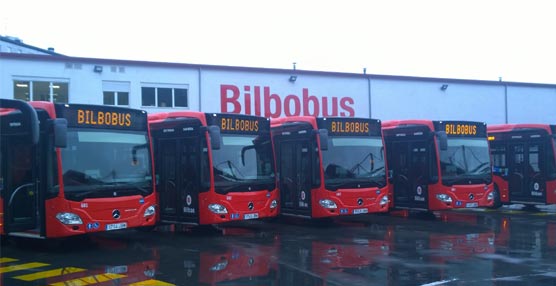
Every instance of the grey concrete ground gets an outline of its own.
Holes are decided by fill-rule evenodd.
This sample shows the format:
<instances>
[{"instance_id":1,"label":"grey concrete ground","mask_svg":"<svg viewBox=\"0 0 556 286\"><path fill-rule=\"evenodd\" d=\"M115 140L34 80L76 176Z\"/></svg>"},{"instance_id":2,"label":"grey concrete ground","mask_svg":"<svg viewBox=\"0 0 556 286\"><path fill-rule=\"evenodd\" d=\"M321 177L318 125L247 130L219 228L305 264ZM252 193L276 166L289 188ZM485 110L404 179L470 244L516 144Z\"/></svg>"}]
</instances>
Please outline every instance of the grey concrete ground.
<instances>
[{"instance_id":1,"label":"grey concrete ground","mask_svg":"<svg viewBox=\"0 0 556 286\"><path fill-rule=\"evenodd\" d=\"M0 253L0 285L16 286L21 285L556 285L556 207L541 207L536 210L523 210L521 206L511 206L496 210L470 210L441 212L433 214L409 213L348 217L333 221L310 222L298 219L282 219L274 221L250 221L240 225L222 227L217 231L202 229L172 231L168 228L149 232L127 231L109 233L51 243L32 241L4 241Z\"/></svg>"}]
</instances>

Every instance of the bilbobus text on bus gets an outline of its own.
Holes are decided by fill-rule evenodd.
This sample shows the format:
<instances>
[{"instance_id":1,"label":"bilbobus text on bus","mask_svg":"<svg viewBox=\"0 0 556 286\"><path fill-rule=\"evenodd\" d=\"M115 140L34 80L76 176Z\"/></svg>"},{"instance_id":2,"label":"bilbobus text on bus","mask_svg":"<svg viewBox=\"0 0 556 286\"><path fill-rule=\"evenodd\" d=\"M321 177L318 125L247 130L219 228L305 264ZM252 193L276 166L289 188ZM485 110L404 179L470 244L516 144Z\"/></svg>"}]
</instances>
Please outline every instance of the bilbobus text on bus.
<instances>
[{"instance_id":1,"label":"bilbobus text on bus","mask_svg":"<svg viewBox=\"0 0 556 286\"><path fill-rule=\"evenodd\" d=\"M155 168L158 182L160 219L162 223L199 225L216 224L228 222L277 216L278 210L278 198L270 133L270 121L263 117L233 114L213 113L206 113L194 111L177 111L175 112L150 114L149 118L155 153Z\"/></svg>"},{"instance_id":2,"label":"bilbobus text on bus","mask_svg":"<svg viewBox=\"0 0 556 286\"><path fill-rule=\"evenodd\" d=\"M150 227L156 223L156 195L152 178L153 166L146 112L134 109L92 105L56 104L49 102L27 102L16 100L0 99L0 163L0 233L4 235L21 236L35 238L55 238L137 227Z\"/></svg>"},{"instance_id":3,"label":"bilbobus text on bus","mask_svg":"<svg viewBox=\"0 0 556 286\"><path fill-rule=\"evenodd\" d=\"M382 212L388 211L388 183L386 177L384 152L380 121L375 119L355 118L318 118L307 116L297 116L272 119L271 125L279 183L281 214L313 218L319 218Z\"/></svg>"},{"instance_id":4,"label":"bilbobus text on bus","mask_svg":"<svg viewBox=\"0 0 556 286\"><path fill-rule=\"evenodd\" d=\"M488 133L490 145L490 150L493 163L493 176L495 187L495 206L499 207L503 204L519 203L524 204L556 204L556 129L556 125L540 124L504 124L488 126Z\"/></svg>"},{"instance_id":5,"label":"bilbobus text on bus","mask_svg":"<svg viewBox=\"0 0 556 286\"><path fill-rule=\"evenodd\" d=\"M391 207L400 209L435 210L463 208L490 207L493 203L493 188L491 167L486 130L486 124L481 122L459 121L405 120L384 121L382 127L386 148L392 201Z\"/></svg>"}]
</instances>

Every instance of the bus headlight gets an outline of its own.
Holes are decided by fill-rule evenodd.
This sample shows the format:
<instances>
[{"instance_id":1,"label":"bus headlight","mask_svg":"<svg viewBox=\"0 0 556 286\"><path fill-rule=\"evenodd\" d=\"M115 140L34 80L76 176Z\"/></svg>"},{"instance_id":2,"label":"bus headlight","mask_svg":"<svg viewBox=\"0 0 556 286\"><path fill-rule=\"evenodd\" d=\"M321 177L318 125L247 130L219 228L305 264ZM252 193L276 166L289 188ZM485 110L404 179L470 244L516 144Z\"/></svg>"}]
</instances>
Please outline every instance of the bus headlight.
<instances>
[{"instance_id":1,"label":"bus headlight","mask_svg":"<svg viewBox=\"0 0 556 286\"><path fill-rule=\"evenodd\" d=\"M227 209L223 205L217 204L209 204L208 207L210 211L216 214L226 214L228 213Z\"/></svg>"},{"instance_id":2,"label":"bus headlight","mask_svg":"<svg viewBox=\"0 0 556 286\"><path fill-rule=\"evenodd\" d=\"M145 210L144 215L144 217L151 216L155 214L155 208L154 206L150 206Z\"/></svg>"},{"instance_id":3,"label":"bus headlight","mask_svg":"<svg viewBox=\"0 0 556 286\"><path fill-rule=\"evenodd\" d=\"M277 200L273 200L270 205L270 208L273 209L277 207L278 205L278 204Z\"/></svg>"},{"instance_id":4,"label":"bus headlight","mask_svg":"<svg viewBox=\"0 0 556 286\"><path fill-rule=\"evenodd\" d=\"M487 196L487 200L493 200L494 198L494 192L490 192Z\"/></svg>"},{"instance_id":5,"label":"bus headlight","mask_svg":"<svg viewBox=\"0 0 556 286\"><path fill-rule=\"evenodd\" d=\"M337 207L337 205L331 200L327 199L323 199L319 201L320 205L325 208L330 209L336 209Z\"/></svg>"},{"instance_id":6,"label":"bus headlight","mask_svg":"<svg viewBox=\"0 0 556 286\"><path fill-rule=\"evenodd\" d=\"M445 203L450 203L452 202L452 198L449 195L445 194L438 194L437 193L436 198L439 200Z\"/></svg>"},{"instance_id":7,"label":"bus headlight","mask_svg":"<svg viewBox=\"0 0 556 286\"><path fill-rule=\"evenodd\" d=\"M228 265L228 261L225 259L222 260L222 261L215 264L210 268L210 271L216 272L214 271L220 271L224 270L227 266Z\"/></svg>"},{"instance_id":8,"label":"bus headlight","mask_svg":"<svg viewBox=\"0 0 556 286\"><path fill-rule=\"evenodd\" d=\"M380 201L380 205L382 206L386 204L388 204L389 200L388 195L386 195L382 197Z\"/></svg>"},{"instance_id":9,"label":"bus headlight","mask_svg":"<svg viewBox=\"0 0 556 286\"><path fill-rule=\"evenodd\" d=\"M62 224L69 225L78 225L83 224L83 223L80 217L77 215L73 213L65 212L61 212L63 213L58 213L57 212L56 217Z\"/></svg>"}]
</instances>

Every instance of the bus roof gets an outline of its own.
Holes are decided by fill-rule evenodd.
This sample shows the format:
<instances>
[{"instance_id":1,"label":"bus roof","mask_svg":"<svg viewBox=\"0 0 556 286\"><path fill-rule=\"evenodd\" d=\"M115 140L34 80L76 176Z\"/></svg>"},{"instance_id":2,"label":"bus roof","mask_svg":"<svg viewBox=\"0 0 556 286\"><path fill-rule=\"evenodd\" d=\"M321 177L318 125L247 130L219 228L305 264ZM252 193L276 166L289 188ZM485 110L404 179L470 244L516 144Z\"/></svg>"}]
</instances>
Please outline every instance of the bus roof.
<instances>
[{"instance_id":1,"label":"bus roof","mask_svg":"<svg viewBox=\"0 0 556 286\"><path fill-rule=\"evenodd\" d=\"M414 125L422 125L427 126L432 132L434 129L434 121L432 120L416 119L408 119L404 120L393 120L383 121L382 124L382 129L391 129L396 128L401 126Z\"/></svg>"},{"instance_id":2,"label":"bus roof","mask_svg":"<svg viewBox=\"0 0 556 286\"><path fill-rule=\"evenodd\" d=\"M149 124L152 123L161 122L168 119L185 118L195 118L201 121L202 125L206 126L207 124L205 114L204 112L196 111L174 111L172 112L161 112L148 114L148 120Z\"/></svg>"},{"instance_id":3,"label":"bus roof","mask_svg":"<svg viewBox=\"0 0 556 286\"><path fill-rule=\"evenodd\" d=\"M317 117L309 116L288 116L290 117L271 118L271 127L277 127L287 123L303 122L311 124L311 125L315 130L318 129L316 118Z\"/></svg>"},{"instance_id":4,"label":"bus roof","mask_svg":"<svg viewBox=\"0 0 556 286\"><path fill-rule=\"evenodd\" d=\"M522 123L518 124L504 124L490 125L486 128L489 133L494 132L508 132L527 129L541 129L545 130L549 133L547 134L552 134L556 133L556 125L545 124L525 123Z\"/></svg>"}]
</instances>

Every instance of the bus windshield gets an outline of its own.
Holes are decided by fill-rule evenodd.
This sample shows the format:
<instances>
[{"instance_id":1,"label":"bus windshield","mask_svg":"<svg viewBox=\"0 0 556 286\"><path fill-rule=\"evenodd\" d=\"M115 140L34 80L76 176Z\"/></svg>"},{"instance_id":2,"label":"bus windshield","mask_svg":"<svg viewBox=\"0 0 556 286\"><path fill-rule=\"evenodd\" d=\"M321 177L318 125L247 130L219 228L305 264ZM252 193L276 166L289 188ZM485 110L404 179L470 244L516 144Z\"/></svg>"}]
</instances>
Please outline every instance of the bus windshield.
<instances>
[{"instance_id":1,"label":"bus windshield","mask_svg":"<svg viewBox=\"0 0 556 286\"><path fill-rule=\"evenodd\" d=\"M222 143L220 149L212 151L212 158L213 162L215 186L218 193L224 193L236 191L253 191L265 189L272 190L275 186L275 177L270 136L242 135L222 134Z\"/></svg>"},{"instance_id":2,"label":"bus windshield","mask_svg":"<svg viewBox=\"0 0 556 286\"><path fill-rule=\"evenodd\" d=\"M67 147L62 149L62 162L64 189L67 198L79 200L89 197L104 197L123 196L136 194L147 195L152 193L152 179L149 146L146 132L112 131L99 131L87 129L69 129L67 136Z\"/></svg>"},{"instance_id":3,"label":"bus windshield","mask_svg":"<svg viewBox=\"0 0 556 286\"><path fill-rule=\"evenodd\" d=\"M448 185L461 184L467 181L471 184L485 183L489 184L491 181L491 173L490 158L488 146L488 142L486 138L448 138L448 149L440 151L440 156L441 172L444 182Z\"/></svg>"},{"instance_id":4,"label":"bus windshield","mask_svg":"<svg viewBox=\"0 0 556 286\"><path fill-rule=\"evenodd\" d=\"M386 186L386 178L383 143L381 138L357 137L335 137L329 136L328 149L322 152L326 189L333 190L340 188L353 188L358 186L365 187L373 186L380 187Z\"/></svg>"}]
</instances>

